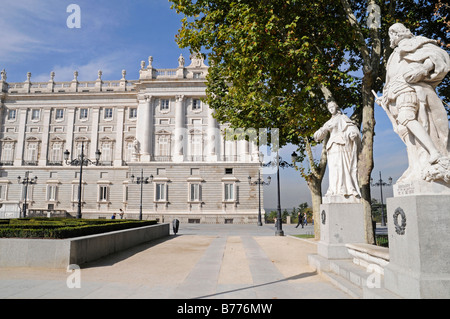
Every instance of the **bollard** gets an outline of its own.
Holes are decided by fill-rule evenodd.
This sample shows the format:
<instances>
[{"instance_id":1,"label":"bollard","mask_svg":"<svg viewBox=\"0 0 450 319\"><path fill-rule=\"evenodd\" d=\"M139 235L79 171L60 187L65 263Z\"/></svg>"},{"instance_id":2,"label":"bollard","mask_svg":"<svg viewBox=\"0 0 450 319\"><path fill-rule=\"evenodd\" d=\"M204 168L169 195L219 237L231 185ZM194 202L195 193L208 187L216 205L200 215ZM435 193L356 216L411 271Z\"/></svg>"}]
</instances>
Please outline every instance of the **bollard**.
<instances>
[{"instance_id":1,"label":"bollard","mask_svg":"<svg viewBox=\"0 0 450 319\"><path fill-rule=\"evenodd\" d=\"M174 219L172 223L173 227L173 231L175 235L177 234L179 226L179 221L178 219Z\"/></svg>"}]
</instances>

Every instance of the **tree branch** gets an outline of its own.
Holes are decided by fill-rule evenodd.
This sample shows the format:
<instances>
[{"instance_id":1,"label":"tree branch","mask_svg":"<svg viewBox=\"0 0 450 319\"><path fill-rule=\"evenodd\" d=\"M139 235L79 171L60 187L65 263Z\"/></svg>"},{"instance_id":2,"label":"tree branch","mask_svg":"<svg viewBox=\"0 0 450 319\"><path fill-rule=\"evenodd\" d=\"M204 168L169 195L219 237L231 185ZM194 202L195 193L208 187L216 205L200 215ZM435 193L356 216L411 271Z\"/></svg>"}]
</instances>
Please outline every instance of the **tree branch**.
<instances>
[{"instance_id":1,"label":"tree branch","mask_svg":"<svg viewBox=\"0 0 450 319\"><path fill-rule=\"evenodd\" d=\"M349 22L353 28L355 32L357 37L356 42L358 48L361 53L363 60L368 62L370 61L370 57L369 50L366 44L364 35L354 14L348 1L349 0L341 0L341 3L346 13Z\"/></svg>"}]
</instances>

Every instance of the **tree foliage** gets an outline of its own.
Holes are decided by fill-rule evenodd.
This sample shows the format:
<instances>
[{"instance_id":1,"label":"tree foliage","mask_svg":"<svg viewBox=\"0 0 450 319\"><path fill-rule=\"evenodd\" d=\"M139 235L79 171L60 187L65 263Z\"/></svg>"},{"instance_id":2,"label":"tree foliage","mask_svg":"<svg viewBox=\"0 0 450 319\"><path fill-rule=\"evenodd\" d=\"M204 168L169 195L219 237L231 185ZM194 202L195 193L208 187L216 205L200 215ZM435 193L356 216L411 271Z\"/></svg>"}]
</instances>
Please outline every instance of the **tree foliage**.
<instances>
[{"instance_id":1,"label":"tree foliage","mask_svg":"<svg viewBox=\"0 0 450 319\"><path fill-rule=\"evenodd\" d=\"M384 84L386 63L392 51L389 45L388 28L396 22L404 23L413 33L437 40L448 51L448 4L441 1L419 0L318 0L314 1L296 0L275 1L269 0L254 1L250 0L171 0L173 8L184 15L177 39L178 44L182 47L188 47L194 52L207 52L211 67L208 75L207 102L216 111L215 116L219 121L228 122L235 128L280 128L280 146L290 143L297 145L301 155L309 154L311 172L301 171L307 182L313 196L313 208L316 214L319 208L314 198L321 198L320 187L326 164L324 152L320 161L314 161L311 155L311 136L329 117L325 104L328 99L335 100L342 109L351 107L353 111L352 118L362 130L362 146L358 163L359 178L364 205L367 241L374 242L371 233L371 212L370 178L373 167L373 141L375 133L374 104L373 90L381 92ZM450 104L449 77L436 89L446 103ZM376 7L380 14L379 26L369 22L375 16L368 13Z\"/></svg>"},{"instance_id":2,"label":"tree foliage","mask_svg":"<svg viewBox=\"0 0 450 319\"><path fill-rule=\"evenodd\" d=\"M357 66L349 62L347 58L352 50L350 33L346 21L334 17L344 15L337 2L333 0L311 2L302 0L282 1L200 1L172 0L174 9L185 15L177 40L181 47L190 47L192 51L207 51L211 67L208 76L207 102L216 112L216 119L230 123L233 128L280 128L280 146L290 143L297 145L302 144L303 138L311 136L329 116L320 87L334 87L333 96L343 109L359 103L355 80L349 73L357 70Z\"/></svg>"}]
</instances>

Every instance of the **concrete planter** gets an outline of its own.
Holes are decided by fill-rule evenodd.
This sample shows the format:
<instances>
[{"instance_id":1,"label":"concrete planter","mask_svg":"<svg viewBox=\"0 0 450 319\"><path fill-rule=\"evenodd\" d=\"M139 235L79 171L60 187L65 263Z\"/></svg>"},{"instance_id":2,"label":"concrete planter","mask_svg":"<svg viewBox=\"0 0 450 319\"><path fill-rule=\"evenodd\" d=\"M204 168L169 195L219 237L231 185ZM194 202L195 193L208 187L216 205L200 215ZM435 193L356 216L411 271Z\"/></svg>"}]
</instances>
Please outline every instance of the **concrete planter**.
<instances>
[{"instance_id":1,"label":"concrete planter","mask_svg":"<svg viewBox=\"0 0 450 319\"><path fill-rule=\"evenodd\" d=\"M59 240L57 239L31 239L9 238L0 238L0 267L25 267L48 268L66 268L71 264L75 264L80 265L140 244L163 237L169 236L169 229L170 224L167 223L117 231L94 235Z\"/></svg>"}]
</instances>

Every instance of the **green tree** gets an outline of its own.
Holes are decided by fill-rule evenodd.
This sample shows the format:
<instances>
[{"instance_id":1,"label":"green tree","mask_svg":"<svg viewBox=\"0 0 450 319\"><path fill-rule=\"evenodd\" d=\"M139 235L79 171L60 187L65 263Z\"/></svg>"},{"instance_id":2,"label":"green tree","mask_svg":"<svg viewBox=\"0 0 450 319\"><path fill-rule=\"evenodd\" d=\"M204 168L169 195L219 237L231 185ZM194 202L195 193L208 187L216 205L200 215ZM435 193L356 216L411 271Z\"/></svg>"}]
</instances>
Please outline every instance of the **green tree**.
<instances>
[{"instance_id":1,"label":"green tree","mask_svg":"<svg viewBox=\"0 0 450 319\"><path fill-rule=\"evenodd\" d=\"M207 51L211 67L208 77L207 102L215 111L215 116L219 121L228 122L234 128L280 128L280 146L290 143L298 145L301 162L306 156L309 162L309 170L299 165L299 170L311 190L314 219L318 221L319 207L321 200L321 185L326 165L326 155L323 151L319 160L313 159L311 149L312 143L311 136L329 117L326 107L326 100L335 100L341 108L353 107L352 118L362 130L362 147L358 163L359 178L365 211L366 242L374 243L371 213L370 178L373 167L374 109L374 97L370 91L381 91L385 76L385 64L390 54L388 27L399 20L413 31L440 40L443 46L447 45L446 20L448 13L432 1L422 0L359 1L353 0L324 0L310 1L298 0L284 1L266 0L260 1L242 0L238 1L170 0L177 11L185 15L176 41L182 47L190 47L193 52ZM448 76L437 90L448 101ZM377 14L368 14L373 9L381 14L380 25L367 22L373 18L377 18ZM319 223L315 223L316 238L320 235Z\"/></svg>"},{"instance_id":2,"label":"green tree","mask_svg":"<svg viewBox=\"0 0 450 319\"><path fill-rule=\"evenodd\" d=\"M321 183L326 169L326 155L324 151L318 161L312 158L311 146L315 144L310 137L329 117L325 100L334 98L342 108L350 107L358 102L357 87L349 73L358 69L347 63L346 56L352 49L349 26L344 19L334 19L336 15L344 16L338 1L332 0L315 1L313 5L307 1L202 1L171 0L175 9L185 15L177 39L180 47L190 47L193 52L204 50L208 52L210 64L207 87L207 102L215 111L215 117L222 122L229 122L233 128L279 128L279 147L291 143L299 146L300 162L309 154L309 170L299 165L299 171L306 180L311 191L314 210L318 215L321 201ZM335 41L337 39L347 39L347 43ZM321 234L317 224L316 235ZM332 94L328 87L334 87Z\"/></svg>"}]
</instances>

